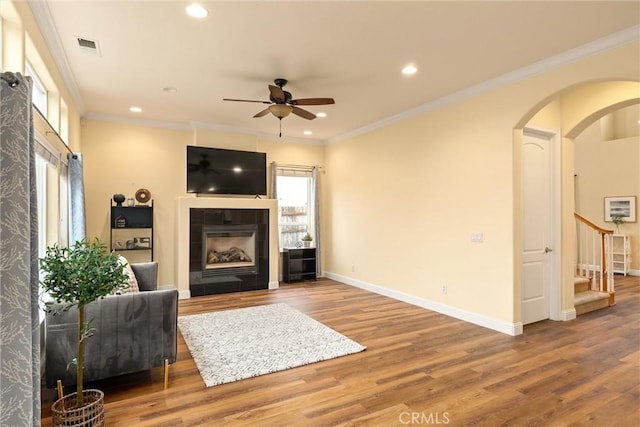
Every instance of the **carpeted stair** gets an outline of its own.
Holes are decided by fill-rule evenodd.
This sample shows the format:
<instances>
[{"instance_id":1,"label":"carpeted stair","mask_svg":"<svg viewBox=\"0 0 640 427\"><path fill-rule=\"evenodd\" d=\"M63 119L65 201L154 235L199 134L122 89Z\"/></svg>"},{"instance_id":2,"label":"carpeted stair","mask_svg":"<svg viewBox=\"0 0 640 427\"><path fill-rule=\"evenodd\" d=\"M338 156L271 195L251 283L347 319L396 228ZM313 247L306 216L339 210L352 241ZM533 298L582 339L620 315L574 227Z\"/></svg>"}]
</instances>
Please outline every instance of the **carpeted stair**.
<instances>
[{"instance_id":1,"label":"carpeted stair","mask_svg":"<svg viewBox=\"0 0 640 427\"><path fill-rule=\"evenodd\" d=\"M575 294L574 299L574 306L576 310L576 315L580 315L607 307L609 306L609 293L590 290L590 286L591 282L589 278L578 276L576 276L574 280L574 290Z\"/></svg>"}]
</instances>

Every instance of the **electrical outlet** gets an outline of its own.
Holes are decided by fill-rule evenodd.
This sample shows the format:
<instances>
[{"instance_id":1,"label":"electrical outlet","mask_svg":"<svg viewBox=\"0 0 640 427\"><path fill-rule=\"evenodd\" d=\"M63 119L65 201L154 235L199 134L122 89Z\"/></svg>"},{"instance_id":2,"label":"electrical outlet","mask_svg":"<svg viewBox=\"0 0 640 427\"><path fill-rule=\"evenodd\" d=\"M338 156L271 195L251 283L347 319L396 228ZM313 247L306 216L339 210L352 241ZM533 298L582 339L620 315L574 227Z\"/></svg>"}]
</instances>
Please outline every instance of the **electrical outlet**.
<instances>
[{"instance_id":1,"label":"electrical outlet","mask_svg":"<svg viewBox=\"0 0 640 427\"><path fill-rule=\"evenodd\" d=\"M447 294L447 284L442 283L441 288L442 294Z\"/></svg>"},{"instance_id":2,"label":"electrical outlet","mask_svg":"<svg viewBox=\"0 0 640 427\"><path fill-rule=\"evenodd\" d=\"M483 241L483 233L481 232L472 232L471 235L471 242L478 243L482 243Z\"/></svg>"},{"instance_id":3,"label":"electrical outlet","mask_svg":"<svg viewBox=\"0 0 640 427\"><path fill-rule=\"evenodd\" d=\"M355 266L353 263L351 266L351 272L355 272Z\"/></svg>"}]
</instances>

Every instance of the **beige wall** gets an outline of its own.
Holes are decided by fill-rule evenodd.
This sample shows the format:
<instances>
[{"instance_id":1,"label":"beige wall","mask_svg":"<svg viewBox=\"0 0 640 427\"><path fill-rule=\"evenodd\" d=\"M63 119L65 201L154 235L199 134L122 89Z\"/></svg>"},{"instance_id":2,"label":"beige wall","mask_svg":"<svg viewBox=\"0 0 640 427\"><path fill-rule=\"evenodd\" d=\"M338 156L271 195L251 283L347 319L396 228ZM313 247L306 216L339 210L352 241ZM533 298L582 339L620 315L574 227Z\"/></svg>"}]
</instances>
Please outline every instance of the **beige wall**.
<instances>
[{"instance_id":1,"label":"beige wall","mask_svg":"<svg viewBox=\"0 0 640 427\"><path fill-rule=\"evenodd\" d=\"M325 270L333 274L439 303L505 323L519 322L518 242L520 225L519 220L519 151L514 149L513 129L533 116L539 107L546 104L564 90L580 83L609 78L638 80L638 44L633 44L565 66L427 113L423 115L327 147L325 155L327 172L325 190L328 213L325 224L326 242L330 249L326 255ZM484 243L470 243L470 232L484 232ZM565 191L563 204L573 212L573 192ZM566 147L562 156L569 157L573 147ZM447 294L440 291L443 283L447 284ZM573 304L573 300L564 302L565 307ZM564 170L573 173L571 164Z\"/></svg>"},{"instance_id":2,"label":"beige wall","mask_svg":"<svg viewBox=\"0 0 640 427\"><path fill-rule=\"evenodd\" d=\"M85 119L82 130L87 216L87 233L89 237L97 237L109 243L110 223L110 201L114 193L122 193L131 198L140 187L149 190L154 201L154 234L155 258L159 263L159 283L173 283L175 255L175 202L178 197L190 197L186 192L186 145L195 145L266 152L268 162L323 165L323 146L264 140L251 135L230 133L199 129L189 130L179 130ZM131 262L136 261L131 252Z\"/></svg>"}]
</instances>

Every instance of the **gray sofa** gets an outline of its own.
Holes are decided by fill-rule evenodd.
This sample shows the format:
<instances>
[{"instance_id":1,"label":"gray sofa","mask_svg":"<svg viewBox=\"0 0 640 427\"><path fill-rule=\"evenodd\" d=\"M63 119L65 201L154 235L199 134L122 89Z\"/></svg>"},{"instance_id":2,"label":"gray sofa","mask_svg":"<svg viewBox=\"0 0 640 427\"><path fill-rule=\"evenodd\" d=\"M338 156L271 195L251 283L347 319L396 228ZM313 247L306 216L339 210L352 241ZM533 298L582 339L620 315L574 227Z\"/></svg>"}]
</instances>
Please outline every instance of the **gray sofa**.
<instances>
[{"instance_id":1,"label":"gray sofa","mask_svg":"<svg viewBox=\"0 0 640 427\"><path fill-rule=\"evenodd\" d=\"M86 320L93 319L94 335L85 340L84 381L92 381L150 369L156 367L165 366L165 359L170 363L175 363L177 352L178 291L174 286L157 288L157 262L131 264L141 292L110 296L97 300L86 306ZM77 309L73 309L55 314L49 311L46 316L46 383L49 388L55 387L57 380L61 380L64 386L76 384L76 365L69 364L77 354Z\"/></svg>"}]
</instances>

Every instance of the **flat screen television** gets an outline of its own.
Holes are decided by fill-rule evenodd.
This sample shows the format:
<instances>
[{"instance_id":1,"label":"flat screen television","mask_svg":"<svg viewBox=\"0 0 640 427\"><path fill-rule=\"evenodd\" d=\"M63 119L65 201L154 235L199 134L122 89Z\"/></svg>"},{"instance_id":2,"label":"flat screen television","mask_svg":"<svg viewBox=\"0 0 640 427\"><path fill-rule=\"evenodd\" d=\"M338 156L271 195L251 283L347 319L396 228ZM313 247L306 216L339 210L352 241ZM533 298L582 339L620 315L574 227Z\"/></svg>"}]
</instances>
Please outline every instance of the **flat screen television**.
<instances>
[{"instance_id":1,"label":"flat screen television","mask_svg":"<svg viewBox=\"0 0 640 427\"><path fill-rule=\"evenodd\" d=\"M266 195L266 178L267 174L266 167L266 153L253 152L234 150L191 146L187 146L187 193L212 194L243 195Z\"/></svg>"}]
</instances>

